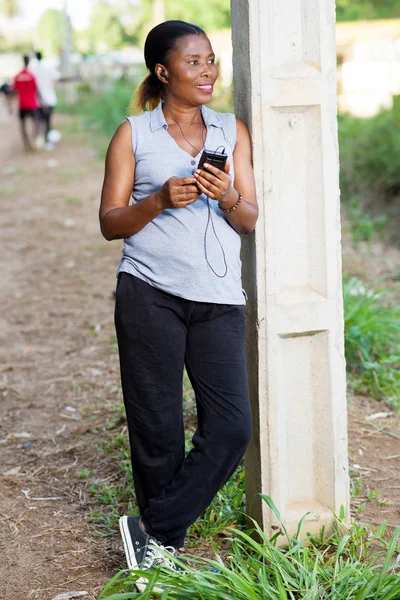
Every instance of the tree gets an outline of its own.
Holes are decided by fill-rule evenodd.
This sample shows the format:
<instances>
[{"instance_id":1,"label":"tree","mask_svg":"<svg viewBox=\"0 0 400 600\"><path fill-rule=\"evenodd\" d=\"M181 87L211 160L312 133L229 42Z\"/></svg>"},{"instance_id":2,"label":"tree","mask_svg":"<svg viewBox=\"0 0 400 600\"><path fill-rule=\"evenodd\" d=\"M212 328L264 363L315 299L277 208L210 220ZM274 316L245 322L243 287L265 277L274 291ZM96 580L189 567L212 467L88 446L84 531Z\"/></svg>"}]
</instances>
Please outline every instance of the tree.
<instances>
[{"instance_id":1,"label":"tree","mask_svg":"<svg viewBox=\"0 0 400 600\"><path fill-rule=\"evenodd\" d=\"M98 0L93 10L88 31L88 40L92 49L101 51L120 48L123 44L125 39L125 33L118 16L114 9L104 0Z\"/></svg>"},{"instance_id":2,"label":"tree","mask_svg":"<svg viewBox=\"0 0 400 600\"><path fill-rule=\"evenodd\" d=\"M65 47L65 28L64 15L63 11L54 9L48 9L41 15L38 26L38 44L45 55L57 55Z\"/></svg>"},{"instance_id":3,"label":"tree","mask_svg":"<svg viewBox=\"0 0 400 600\"><path fill-rule=\"evenodd\" d=\"M398 0L337 0L336 4L337 8L337 17L338 21L351 21L364 19L366 20L384 18L400 18L400 9Z\"/></svg>"},{"instance_id":4,"label":"tree","mask_svg":"<svg viewBox=\"0 0 400 600\"><path fill-rule=\"evenodd\" d=\"M11 20L19 14L19 4L18 0L1 0L0 8L1 12L5 15L5 17Z\"/></svg>"},{"instance_id":5,"label":"tree","mask_svg":"<svg viewBox=\"0 0 400 600\"><path fill-rule=\"evenodd\" d=\"M164 0L166 19L179 19L196 24L203 28L207 33L217 29L230 28L230 0L184 0ZM143 39L153 24L153 14L154 0L141 0L137 2L129 2L129 0L118 0L123 4L126 20L130 22L129 28L139 34L140 42L143 43Z\"/></svg>"},{"instance_id":6,"label":"tree","mask_svg":"<svg viewBox=\"0 0 400 600\"><path fill-rule=\"evenodd\" d=\"M197 0L186 0L184 3L179 0L169 0L166 3L166 19L179 19L194 23L202 28L207 32L230 27L230 0L203 0L200 2Z\"/></svg>"}]
</instances>

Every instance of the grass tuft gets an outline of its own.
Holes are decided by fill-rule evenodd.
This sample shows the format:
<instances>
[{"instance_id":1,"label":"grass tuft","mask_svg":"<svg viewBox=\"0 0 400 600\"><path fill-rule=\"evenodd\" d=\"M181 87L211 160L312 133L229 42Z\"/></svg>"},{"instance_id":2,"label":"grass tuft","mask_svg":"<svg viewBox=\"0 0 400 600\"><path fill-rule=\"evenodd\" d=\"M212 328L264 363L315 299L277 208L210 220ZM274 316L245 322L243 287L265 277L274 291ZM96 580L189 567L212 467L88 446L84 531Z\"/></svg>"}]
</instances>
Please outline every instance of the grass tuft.
<instances>
[{"instance_id":1,"label":"grass tuft","mask_svg":"<svg viewBox=\"0 0 400 600\"><path fill-rule=\"evenodd\" d=\"M385 400L400 409L400 372L398 368L400 361L400 307L388 298L394 290L388 289L377 291L366 288L362 282L355 278L351 278L344 282L343 290L345 323L345 350L349 384L355 392L371 395L375 398Z\"/></svg>"},{"instance_id":2,"label":"grass tuft","mask_svg":"<svg viewBox=\"0 0 400 600\"><path fill-rule=\"evenodd\" d=\"M396 529L389 542L385 539L386 523L371 535L364 526L354 525L349 528L338 516L333 534L323 542L320 536L308 536L301 540L296 536L285 535L286 547L277 546L277 535L269 539L255 521L253 530L245 532L238 529L231 529L231 553L225 562L217 552L213 559L188 557L184 573L165 569L152 569L144 573L139 571L130 573L122 570L105 586L98 599L113 600L159 597L163 600L171 599L190 600L301 600L397 600L400 596L400 571L399 546L400 528ZM136 578L144 575L150 580L145 592L141 594L133 589ZM279 512L270 497L262 497L279 520ZM163 593L157 592L153 588L161 588ZM256 532L257 538L251 537Z\"/></svg>"}]
</instances>

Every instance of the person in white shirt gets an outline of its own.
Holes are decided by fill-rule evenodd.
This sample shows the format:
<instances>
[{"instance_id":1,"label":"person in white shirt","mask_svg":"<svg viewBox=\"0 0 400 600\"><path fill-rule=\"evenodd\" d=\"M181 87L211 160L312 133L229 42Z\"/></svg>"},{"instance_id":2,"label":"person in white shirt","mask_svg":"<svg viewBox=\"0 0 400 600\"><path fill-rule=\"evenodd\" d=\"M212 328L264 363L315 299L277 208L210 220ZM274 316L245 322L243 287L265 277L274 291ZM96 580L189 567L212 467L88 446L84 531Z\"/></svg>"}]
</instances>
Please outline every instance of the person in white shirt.
<instances>
[{"instance_id":1,"label":"person in white shirt","mask_svg":"<svg viewBox=\"0 0 400 600\"><path fill-rule=\"evenodd\" d=\"M54 147L48 138L49 132L52 128L52 117L54 108L57 103L57 97L54 83L59 79L60 75L57 70L43 64L41 51L35 53L38 62L34 71L38 87L38 92L40 104L41 119L45 127L44 145L45 149L50 150Z\"/></svg>"}]
</instances>

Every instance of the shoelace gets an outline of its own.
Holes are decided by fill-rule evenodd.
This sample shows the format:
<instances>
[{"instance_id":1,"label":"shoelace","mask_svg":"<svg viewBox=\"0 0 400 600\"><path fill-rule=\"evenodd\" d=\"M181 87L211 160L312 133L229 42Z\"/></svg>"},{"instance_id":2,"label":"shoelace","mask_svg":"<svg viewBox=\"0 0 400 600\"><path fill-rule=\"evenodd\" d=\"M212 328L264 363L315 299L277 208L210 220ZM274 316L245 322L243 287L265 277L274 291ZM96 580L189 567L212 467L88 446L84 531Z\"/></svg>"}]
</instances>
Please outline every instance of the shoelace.
<instances>
[{"instance_id":1,"label":"shoelace","mask_svg":"<svg viewBox=\"0 0 400 600\"><path fill-rule=\"evenodd\" d=\"M175 569L175 563L163 554L162 552L167 552L170 554L175 555L175 548L171 546L164 546L158 543L154 540L150 540L148 550L145 558L143 562L143 569L149 569L151 566L156 565L164 566L168 568Z\"/></svg>"}]
</instances>

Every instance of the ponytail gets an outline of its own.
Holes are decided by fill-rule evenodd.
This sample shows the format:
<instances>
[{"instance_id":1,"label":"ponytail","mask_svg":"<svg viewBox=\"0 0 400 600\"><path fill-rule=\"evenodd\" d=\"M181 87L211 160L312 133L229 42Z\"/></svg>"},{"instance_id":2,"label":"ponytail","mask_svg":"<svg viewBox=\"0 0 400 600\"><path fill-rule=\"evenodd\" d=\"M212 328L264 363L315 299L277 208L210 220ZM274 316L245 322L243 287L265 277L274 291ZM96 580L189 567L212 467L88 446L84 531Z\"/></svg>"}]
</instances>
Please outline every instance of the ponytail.
<instances>
[{"instance_id":1,"label":"ponytail","mask_svg":"<svg viewBox=\"0 0 400 600\"><path fill-rule=\"evenodd\" d=\"M148 110L153 110L163 98L163 87L161 82L155 74L156 73L150 73L142 82L131 100L128 111L129 115Z\"/></svg>"}]
</instances>

